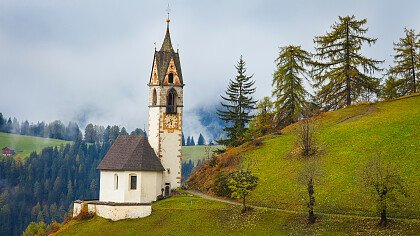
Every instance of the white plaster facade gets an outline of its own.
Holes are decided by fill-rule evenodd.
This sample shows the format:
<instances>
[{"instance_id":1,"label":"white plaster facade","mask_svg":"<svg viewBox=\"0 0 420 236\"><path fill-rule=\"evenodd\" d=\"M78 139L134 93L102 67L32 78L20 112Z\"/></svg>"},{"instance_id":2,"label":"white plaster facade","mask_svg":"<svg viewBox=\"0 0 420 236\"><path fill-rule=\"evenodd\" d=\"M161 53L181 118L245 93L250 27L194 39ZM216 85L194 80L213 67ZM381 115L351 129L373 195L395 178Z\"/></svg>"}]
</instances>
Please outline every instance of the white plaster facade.
<instances>
[{"instance_id":1,"label":"white plaster facade","mask_svg":"<svg viewBox=\"0 0 420 236\"><path fill-rule=\"evenodd\" d=\"M181 186L181 175L182 153L182 146L183 104L183 88L180 86L156 86L150 85L149 94L148 139L151 146L155 151L166 171L163 175L163 180L164 184L169 183L171 188L174 189ZM166 112L167 96L170 89L175 89L177 96L176 100L178 120L178 129L168 130L164 129L163 118ZM156 91L157 98L156 100L156 104L154 104L154 91Z\"/></svg>"},{"instance_id":2,"label":"white plaster facade","mask_svg":"<svg viewBox=\"0 0 420 236\"><path fill-rule=\"evenodd\" d=\"M100 190L99 201L102 202L131 203L151 203L152 201L156 201L156 197L162 193L161 189L163 188L162 183L162 172L152 171L113 171L101 170L100 177ZM131 189L130 183L132 174L133 175L137 176L137 184L136 189Z\"/></svg>"}]
</instances>

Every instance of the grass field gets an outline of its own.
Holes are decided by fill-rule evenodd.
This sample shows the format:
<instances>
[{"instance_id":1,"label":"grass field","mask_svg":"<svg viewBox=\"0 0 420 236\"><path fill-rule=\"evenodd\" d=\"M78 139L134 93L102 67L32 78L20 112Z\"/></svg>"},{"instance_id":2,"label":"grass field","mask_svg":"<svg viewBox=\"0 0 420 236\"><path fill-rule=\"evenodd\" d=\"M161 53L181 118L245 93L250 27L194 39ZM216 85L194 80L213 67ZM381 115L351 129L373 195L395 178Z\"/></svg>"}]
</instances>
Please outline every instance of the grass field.
<instances>
[{"instance_id":1,"label":"grass field","mask_svg":"<svg viewBox=\"0 0 420 236\"><path fill-rule=\"evenodd\" d=\"M217 145L213 146L183 146L182 149L182 161L187 163L190 159L195 165L198 160L208 159L210 155L211 156L213 151L223 148L224 147L220 145Z\"/></svg>"},{"instance_id":2,"label":"grass field","mask_svg":"<svg viewBox=\"0 0 420 236\"><path fill-rule=\"evenodd\" d=\"M420 219L420 95L412 96L388 102L381 102L373 104L362 104L331 112L321 114L316 120L317 138L322 148L322 155L318 157L320 174L315 183L316 212L365 215L370 216L376 215L376 211L373 197L362 185L362 174L365 164L380 152L385 160L396 165L407 184L409 197L399 199L400 206L389 206L388 211L390 217L415 218ZM302 211L306 211L307 191L305 185L299 183L298 179L303 167L303 161L290 155L297 136L294 131L295 124L284 129L282 135L264 137L262 146L252 148L250 151L245 151L243 146L227 152L240 153L246 158L255 160L256 164L254 168L260 180L258 186L250 196L249 200L253 205L265 206ZM200 182L200 176L197 181L204 184L199 188L203 190L210 188L212 182L207 180ZM213 167L213 175L224 169L220 167ZM210 171L197 173L208 173Z\"/></svg>"},{"instance_id":3,"label":"grass field","mask_svg":"<svg viewBox=\"0 0 420 236\"><path fill-rule=\"evenodd\" d=\"M142 219L125 220L114 222L99 217L95 217L89 220L79 221L73 220L64 225L55 235L183 235L300 235L346 235L350 234L369 235L414 235L420 231L420 222L416 220L393 220L391 226L385 229L378 228L376 219L354 217L320 216L317 223L311 226L306 224L306 214L292 213L266 209L255 209L246 214L240 214L238 206L229 205L224 203L203 199L196 197L181 196L171 198L154 203L152 215ZM192 205L189 203L192 198Z\"/></svg>"},{"instance_id":4,"label":"grass field","mask_svg":"<svg viewBox=\"0 0 420 236\"><path fill-rule=\"evenodd\" d=\"M69 141L37 137L23 135L19 135L6 133L0 133L0 149L7 146L15 148L15 153L14 157L23 159L29 156L32 151L40 152L43 148L53 146L58 146L62 144L69 143Z\"/></svg>"}]
</instances>

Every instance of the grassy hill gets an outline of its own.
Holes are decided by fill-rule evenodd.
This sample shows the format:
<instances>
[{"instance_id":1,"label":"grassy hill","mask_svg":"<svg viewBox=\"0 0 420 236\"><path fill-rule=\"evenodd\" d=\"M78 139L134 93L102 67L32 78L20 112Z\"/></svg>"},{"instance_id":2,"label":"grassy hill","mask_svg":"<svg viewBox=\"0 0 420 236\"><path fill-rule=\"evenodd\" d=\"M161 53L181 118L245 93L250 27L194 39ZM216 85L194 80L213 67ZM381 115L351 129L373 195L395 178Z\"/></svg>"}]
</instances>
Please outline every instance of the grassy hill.
<instances>
[{"instance_id":1,"label":"grassy hill","mask_svg":"<svg viewBox=\"0 0 420 236\"><path fill-rule=\"evenodd\" d=\"M239 213L238 206L193 197L191 206L189 196L175 197L154 203L152 215L143 219L125 220L114 222L98 217L83 221L72 220L61 228L57 235L346 235L350 234L373 235L417 235L420 230L420 138L419 134L420 116L420 96L416 95L392 101L372 104L361 104L336 111L321 114L316 118L317 138L322 147L322 154L319 158L319 169L321 174L315 184L315 193L316 201L315 212L318 218L314 225L307 225L306 220L306 186L299 183L298 178L304 163L291 155L296 137L296 124L284 128L281 135L270 135L262 138L262 145L255 145L255 141L232 149L219 156L216 165L204 164L192 177L189 184L211 195L216 173L225 173L235 169L240 157L255 160L255 170L260 180L259 184L249 198L250 203L259 207L244 215ZM392 206L388 209L389 217L394 217L388 227L384 229L379 228L372 196L366 190L361 183L361 177L363 166L380 151L386 160L396 164L407 183L409 194L408 198L400 200L400 207Z\"/></svg>"},{"instance_id":2,"label":"grassy hill","mask_svg":"<svg viewBox=\"0 0 420 236\"><path fill-rule=\"evenodd\" d=\"M316 202L315 211L329 213L352 214L374 216L376 212L373 196L368 193L361 183L361 175L365 164L380 151L384 159L397 165L408 186L409 197L405 199L400 199L401 207L392 206L388 209L390 217L420 218L420 95L411 96L388 102L381 102L373 104L362 104L331 112L324 113L317 117L316 125L317 129L317 138L323 149L323 155L319 157L320 164L319 169L321 174L319 180L315 182L315 192ZM255 169L260 180L259 185L248 199L252 204L300 211L306 211L307 190L305 185L299 184L298 179L304 163L290 155L296 138L295 124L282 129L282 135L264 137L262 146L257 147L251 144L247 144L230 150L219 158L219 164L213 167L205 165L191 177L189 185L193 185L202 191L211 191L216 174L220 172L228 172L235 168L235 157L242 156L247 159L255 160Z\"/></svg>"},{"instance_id":3,"label":"grassy hill","mask_svg":"<svg viewBox=\"0 0 420 236\"><path fill-rule=\"evenodd\" d=\"M377 219L320 215L319 222L312 226L306 225L305 214L287 212L269 209L255 209L251 212L244 215L239 214L240 210L238 206L204 199L196 197L180 196L156 202L153 206L153 211L151 216L141 219L122 220L115 222L98 217L82 221L72 220L63 226L55 235L61 236L74 235L190 235L314 235L344 235L357 233L367 235L413 235L420 231L420 222L411 220L394 220L392 226L381 231L377 227Z\"/></svg>"},{"instance_id":4,"label":"grassy hill","mask_svg":"<svg viewBox=\"0 0 420 236\"><path fill-rule=\"evenodd\" d=\"M195 165L198 160L207 160L212 154L212 152L218 149L220 149L224 146L219 145L216 145L212 146L183 146L182 149L182 161L187 163L190 159Z\"/></svg>"},{"instance_id":5,"label":"grassy hill","mask_svg":"<svg viewBox=\"0 0 420 236\"><path fill-rule=\"evenodd\" d=\"M44 147L58 146L62 144L69 143L69 141L37 137L23 135L19 135L6 133L0 133L0 149L7 146L13 147L15 149L15 153L14 157L23 159L29 156L31 152L35 151L40 152Z\"/></svg>"}]
</instances>

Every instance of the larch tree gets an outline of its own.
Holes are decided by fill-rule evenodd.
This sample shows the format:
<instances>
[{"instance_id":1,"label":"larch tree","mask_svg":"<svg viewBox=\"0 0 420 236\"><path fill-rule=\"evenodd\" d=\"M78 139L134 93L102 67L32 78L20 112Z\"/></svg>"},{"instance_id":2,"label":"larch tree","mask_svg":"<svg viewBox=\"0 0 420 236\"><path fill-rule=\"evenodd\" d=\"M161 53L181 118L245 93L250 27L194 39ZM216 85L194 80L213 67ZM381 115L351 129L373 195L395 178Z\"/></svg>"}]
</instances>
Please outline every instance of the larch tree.
<instances>
[{"instance_id":1,"label":"larch tree","mask_svg":"<svg viewBox=\"0 0 420 236\"><path fill-rule=\"evenodd\" d=\"M272 86L273 84L273 90L272 94L275 99L274 104L277 117L277 124L290 124L299 120L303 116L302 112L307 102L307 98L309 94L305 89L303 85L303 81L308 79L309 72L308 68L312 63L311 54L303 49L299 46L291 46L281 47L279 55L275 62L277 67L273 77Z\"/></svg>"},{"instance_id":2,"label":"larch tree","mask_svg":"<svg viewBox=\"0 0 420 236\"><path fill-rule=\"evenodd\" d=\"M251 113L255 108L256 100L254 100L252 96L256 89L254 86L255 81L251 80L252 76L246 75L245 62L241 55L239 62L235 67L237 70L237 74L235 78L229 81L228 89L225 92L227 96L221 96L224 102L221 102L223 109L218 109L217 113L220 119L224 121L226 125L223 129L226 133L226 139L216 141L220 144L228 146L237 146L243 143L245 139L245 133L247 125L253 117Z\"/></svg>"},{"instance_id":3,"label":"larch tree","mask_svg":"<svg viewBox=\"0 0 420 236\"><path fill-rule=\"evenodd\" d=\"M395 53L394 58L394 65L390 67L388 71L388 75L393 76L396 80L401 82L396 84L397 89L395 90L399 91L399 96L401 96L417 92L419 87L420 65L420 35L416 33L413 29L405 29L405 37L401 38L398 43L394 43L394 49Z\"/></svg>"},{"instance_id":4,"label":"larch tree","mask_svg":"<svg viewBox=\"0 0 420 236\"><path fill-rule=\"evenodd\" d=\"M354 15L352 16L339 17L339 21L332 25L331 31L322 36L315 37L314 42L316 51L315 56L317 60L315 64L314 75L316 94L324 109L328 110L341 108L350 105L367 94L378 93L379 79L374 76L375 72L383 70L379 66L383 61L377 60L363 56L361 52L362 48L365 44L372 45L376 42L376 38L365 37L365 33L369 30L363 26L367 23L367 19L357 20Z\"/></svg>"}]
</instances>

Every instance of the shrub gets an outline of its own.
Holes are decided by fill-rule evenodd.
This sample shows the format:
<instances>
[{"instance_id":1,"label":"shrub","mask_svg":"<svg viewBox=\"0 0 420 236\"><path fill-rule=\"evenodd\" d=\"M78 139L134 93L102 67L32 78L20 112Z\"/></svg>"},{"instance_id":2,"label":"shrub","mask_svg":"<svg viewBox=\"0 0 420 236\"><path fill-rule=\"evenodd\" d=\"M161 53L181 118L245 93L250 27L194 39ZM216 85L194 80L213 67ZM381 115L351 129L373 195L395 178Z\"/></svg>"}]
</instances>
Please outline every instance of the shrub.
<instances>
[{"instance_id":1,"label":"shrub","mask_svg":"<svg viewBox=\"0 0 420 236\"><path fill-rule=\"evenodd\" d=\"M231 191L228 186L229 174L221 173L220 172L216 174L214 184L212 188L212 190L216 195L221 196L225 196L230 197L231 193Z\"/></svg>"},{"instance_id":2,"label":"shrub","mask_svg":"<svg viewBox=\"0 0 420 236\"><path fill-rule=\"evenodd\" d=\"M75 219L80 220L85 220L90 219L94 217L94 213L89 212L88 209L87 204L84 204L80 212L75 218Z\"/></svg>"}]
</instances>

